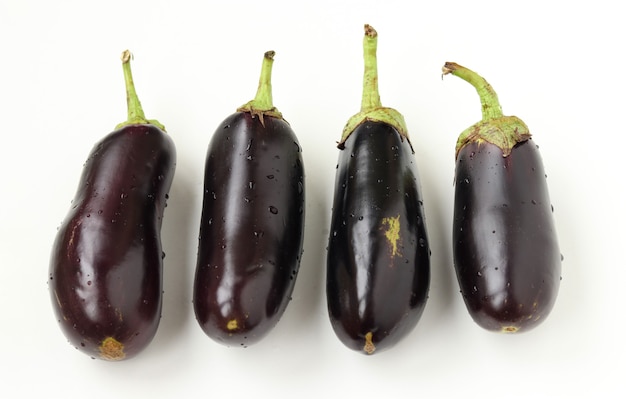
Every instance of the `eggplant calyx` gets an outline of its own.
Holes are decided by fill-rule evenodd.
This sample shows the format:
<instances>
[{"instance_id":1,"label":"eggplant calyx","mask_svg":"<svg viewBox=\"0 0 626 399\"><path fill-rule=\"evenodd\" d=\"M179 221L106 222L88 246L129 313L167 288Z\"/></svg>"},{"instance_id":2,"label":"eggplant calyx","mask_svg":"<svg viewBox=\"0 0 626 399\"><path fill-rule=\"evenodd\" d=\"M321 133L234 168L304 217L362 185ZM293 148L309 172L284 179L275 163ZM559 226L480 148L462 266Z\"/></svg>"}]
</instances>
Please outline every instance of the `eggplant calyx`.
<instances>
[{"instance_id":1,"label":"eggplant calyx","mask_svg":"<svg viewBox=\"0 0 626 399\"><path fill-rule=\"evenodd\" d=\"M481 76L475 72L454 62L446 62L442 69L442 75L452 74L470 83L476 90L480 98L482 113L482 120L461 133L457 141L456 150L457 155L463 146L470 142L488 142L497 146L502 150L504 158L509 155L514 146L531 138L531 135L527 126L520 118L513 116L504 116L495 89Z\"/></svg>"},{"instance_id":2,"label":"eggplant calyx","mask_svg":"<svg viewBox=\"0 0 626 399\"><path fill-rule=\"evenodd\" d=\"M272 69L275 53L274 51L267 51L264 55L259 83L255 98L238 108L236 112L246 112L251 113L252 117L258 117L262 125L264 126L264 117L268 116L283 120L282 114L278 110L273 104L271 78Z\"/></svg>"},{"instance_id":3,"label":"eggplant calyx","mask_svg":"<svg viewBox=\"0 0 626 399\"><path fill-rule=\"evenodd\" d=\"M341 140L338 144L339 149L343 149L345 142L351 133L360 125L368 121L379 122L385 123L395 128L400 135L402 139L406 138L409 143L408 132L403 115L395 109L387 107L381 107L363 111L362 111L354 115L349 119L344 128Z\"/></svg>"},{"instance_id":4,"label":"eggplant calyx","mask_svg":"<svg viewBox=\"0 0 626 399\"><path fill-rule=\"evenodd\" d=\"M130 65L130 61L133 57L131 52L129 50L125 50L121 56L123 70L126 90L128 117L127 121L118 124L115 128L116 130L131 125L146 124L153 125L165 132L165 126L153 119L146 119L145 115L135 89L132 73Z\"/></svg>"},{"instance_id":5,"label":"eggplant calyx","mask_svg":"<svg viewBox=\"0 0 626 399\"><path fill-rule=\"evenodd\" d=\"M358 126L367 121L372 121L385 123L395 128L400 135L402 139L406 138L413 151L408 134L408 130L403 115L395 109L382 106L379 93L378 84L377 58L376 54L377 50L377 42L378 36L376 30L371 26L365 23L364 27L365 33L363 40L363 50L364 64L363 85L361 110L350 118L343 129L341 140L338 144L338 149L343 149L345 142Z\"/></svg>"},{"instance_id":6,"label":"eggplant calyx","mask_svg":"<svg viewBox=\"0 0 626 399\"><path fill-rule=\"evenodd\" d=\"M497 146L501 149L504 157L509 156L514 146L531 138L531 135L527 126L522 120L514 116L502 116L502 117L485 121L481 121L475 124L461 133L456 144L456 157L465 145L472 142L481 143L487 142Z\"/></svg>"}]
</instances>

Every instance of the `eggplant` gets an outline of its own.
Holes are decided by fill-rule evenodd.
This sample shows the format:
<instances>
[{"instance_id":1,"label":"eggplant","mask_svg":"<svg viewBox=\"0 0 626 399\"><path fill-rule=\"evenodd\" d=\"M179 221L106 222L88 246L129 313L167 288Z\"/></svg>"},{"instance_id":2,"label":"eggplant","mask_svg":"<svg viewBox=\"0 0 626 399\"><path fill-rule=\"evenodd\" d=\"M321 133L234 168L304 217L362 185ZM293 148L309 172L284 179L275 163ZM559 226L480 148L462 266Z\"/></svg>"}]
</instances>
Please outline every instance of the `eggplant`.
<instances>
[{"instance_id":1,"label":"eggplant","mask_svg":"<svg viewBox=\"0 0 626 399\"><path fill-rule=\"evenodd\" d=\"M305 208L305 181L301 147L293 130L272 103L271 72L275 52L269 51L264 54L258 90L255 98L238 109L218 126L211 139L207 150L204 177L204 188L197 259L193 293L193 305L196 318L204 333L215 341L227 346L247 347L258 342L272 330L285 311L292 294L300 265L303 243Z\"/></svg>"},{"instance_id":2,"label":"eggplant","mask_svg":"<svg viewBox=\"0 0 626 399\"><path fill-rule=\"evenodd\" d=\"M557 298L561 277L561 256L545 170L540 153L525 123L515 116L504 116L497 95L489 83L478 74L458 64L448 62L443 68L443 73L458 76L474 86L480 97L482 108L482 120L460 134L456 147L455 189L453 227L453 257L455 270L465 304L473 320L485 330L508 333L529 331L544 321L551 311Z\"/></svg>"},{"instance_id":3,"label":"eggplant","mask_svg":"<svg viewBox=\"0 0 626 399\"><path fill-rule=\"evenodd\" d=\"M365 35L363 41L365 65L361 111L348 120L339 145L340 151L337 168L327 259L326 293L329 316L335 334L345 346L360 353L370 355L392 347L415 327L423 312L427 300L430 280L430 252L424 213L423 200L416 161L403 116L396 109L382 107L379 95L376 54L377 46L377 33L373 27L365 24Z\"/></svg>"},{"instance_id":4,"label":"eggplant","mask_svg":"<svg viewBox=\"0 0 626 399\"><path fill-rule=\"evenodd\" d=\"M160 233L165 206L175 170L176 153L173 141L158 121L146 119L134 88L130 66L131 53L126 51L121 55L127 93L128 119L94 145L84 166L72 205L56 234L51 253L48 284L53 308L62 331L73 346L93 358L115 361L131 358L146 348L156 334L161 315L163 254Z\"/></svg>"}]
</instances>

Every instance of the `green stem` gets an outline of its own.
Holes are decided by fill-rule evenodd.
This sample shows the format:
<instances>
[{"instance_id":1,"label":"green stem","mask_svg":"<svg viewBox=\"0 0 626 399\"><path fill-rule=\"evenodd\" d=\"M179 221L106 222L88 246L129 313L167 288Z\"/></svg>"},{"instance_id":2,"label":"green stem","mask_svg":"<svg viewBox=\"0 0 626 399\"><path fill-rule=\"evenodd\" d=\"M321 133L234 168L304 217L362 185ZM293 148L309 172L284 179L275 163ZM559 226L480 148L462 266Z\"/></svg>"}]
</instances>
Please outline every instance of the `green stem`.
<instances>
[{"instance_id":1,"label":"green stem","mask_svg":"<svg viewBox=\"0 0 626 399\"><path fill-rule=\"evenodd\" d=\"M127 121L121 123L116 126L116 129L131 125L140 124L152 124L165 131L164 126L155 120L147 120L138 97L133 80L130 62L132 58L132 55L129 50L125 50L121 56L126 92L128 117Z\"/></svg>"},{"instance_id":2,"label":"green stem","mask_svg":"<svg viewBox=\"0 0 626 399\"><path fill-rule=\"evenodd\" d=\"M358 126L367 121L382 122L394 127L402 137L408 140L408 133L403 116L395 109L382 106L380 98L378 86L377 51L377 44L378 36L376 30L371 26L366 24L364 27L365 33L363 40L364 74L363 75L363 88L360 112L354 115L349 119L344 128L341 140L338 144L338 148L342 149L346 140Z\"/></svg>"},{"instance_id":3,"label":"green stem","mask_svg":"<svg viewBox=\"0 0 626 399\"><path fill-rule=\"evenodd\" d=\"M262 124L264 124L264 116L270 116L282 119L282 115L277 108L273 106L272 92L271 77L275 51L267 51L264 55L260 77L257 92L255 98L237 109L238 112L250 112L253 116L258 116Z\"/></svg>"},{"instance_id":4,"label":"green stem","mask_svg":"<svg viewBox=\"0 0 626 399\"><path fill-rule=\"evenodd\" d=\"M462 148L469 143L476 143L481 144L486 142L498 146L502 151L503 157L507 157L511 152L514 146L529 139L531 135L527 126L522 120L514 116L504 116L496 92L486 80L476 73L469 69L452 62L446 62L442 69L443 75L452 74L466 81L475 87L479 95L482 108L482 120L463 131L457 139L456 152L457 157Z\"/></svg>"},{"instance_id":5,"label":"green stem","mask_svg":"<svg viewBox=\"0 0 626 399\"><path fill-rule=\"evenodd\" d=\"M363 88L362 95L361 112L367 111L382 107L379 93L378 84L377 53L377 33L372 26L365 24L365 34L363 40L364 62Z\"/></svg>"},{"instance_id":6,"label":"green stem","mask_svg":"<svg viewBox=\"0 0 626 399\"><path fill-rule=\"evenodd\" d=\"M456 63L447 61L442 69L444 75L451 74L460 78L471 84L476 90L480 98L482 109L482 117L483 121L501 118L503 115L502 109L495 91L489 83L482 77L475 72Z\"/></svg>"}]
</instances>

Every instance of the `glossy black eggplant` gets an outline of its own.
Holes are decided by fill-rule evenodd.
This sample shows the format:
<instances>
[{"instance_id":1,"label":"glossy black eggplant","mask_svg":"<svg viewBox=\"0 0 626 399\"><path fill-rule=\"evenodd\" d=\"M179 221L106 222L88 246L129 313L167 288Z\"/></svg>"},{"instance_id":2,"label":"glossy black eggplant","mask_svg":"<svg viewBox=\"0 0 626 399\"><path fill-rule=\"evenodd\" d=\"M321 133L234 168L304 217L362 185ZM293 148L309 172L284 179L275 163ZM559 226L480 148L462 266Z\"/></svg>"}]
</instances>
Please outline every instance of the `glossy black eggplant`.
<instances>
[{"instance_id":1,"label":"glossy black eggplant","mask_svg":"<svg viewBox=\"0 0 626 399\"><path fill-rule=\"evenodd\" d=\"M425 222L423 204L415 156L410 143L402 115L393 109L381 107L377 86L376 57L377 32L366 24L364 43L365 66L362 110L348 122L339 146L341 150L337 167L333 207L327 258L327 282L326 289L328 309L332 326L340 341L349 348L368 355L390 348L404 337L415 327L423 312L427 299L430 277L430 253Z\"/></svg>"},{"instance_id":2,"label":"glossy black eggplant","mask_svg":"<svg viewBox=\"0 0 626 399\"><path fill-rule=\"evenodd\" d=\"M58 230L52 249L48 283L53 307L62 331L72 345L93 358L108 360L121 360L133 357L146 347L154 337L160 320L162 303L162 249L160 234L165 205L175 170L175 145L158 122L146 120L136 95L130 71L130 54L127 50L122 56L128 96L129 118L94 146L85 164L71 208Z\"/></svg>"},{"instance_id":3,"label":"glossy black eggplant","mask_svg":"<svg viewBox=\"0 0 626 399\"><path fill-rule=\"evenodd\" d=\"M503 115L495 92L487 82L475 73L455 63L445 63L444 72L457 75L476 87L481 98L484 119L461 134L457 143L453 232L453 254L456 272L465 303L471 316L477 324L488 330L508 333L528 331L546 319L556 301L560 283L561 269L561 256L543 162L537 146L532 139L527 127L519 118Z\"/></svg>"},{"instance_id":4,"label":"glossy black eggplant","mask_svg":"<svg viewBox=\"0 0 626 399\"><path fill-rule=\"evenodd\" d=\"M204 332L214 340L228 346L246 347L259 341L272 330L286 309L294 288L302 253L305 209L304 172L301 149L293 130L272 104L270 78L274 52L266 52L257 97L222 122L211 139L206 157L203 198L198 255L194 285L193 301L196 318Z\"/></svg>"}]
</instances>

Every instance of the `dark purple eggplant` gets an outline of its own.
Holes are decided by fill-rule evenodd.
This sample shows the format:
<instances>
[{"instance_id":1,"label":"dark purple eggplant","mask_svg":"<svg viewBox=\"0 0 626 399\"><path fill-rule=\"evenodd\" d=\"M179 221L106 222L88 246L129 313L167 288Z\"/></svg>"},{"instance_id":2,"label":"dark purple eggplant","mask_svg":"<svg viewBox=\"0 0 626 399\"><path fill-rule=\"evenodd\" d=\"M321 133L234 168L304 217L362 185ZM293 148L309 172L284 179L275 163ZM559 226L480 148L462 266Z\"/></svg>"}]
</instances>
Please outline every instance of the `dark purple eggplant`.
<instances>
[{"instance_id":1,"label":"dark purple eggplant","mask_svg":"<svg viewBox=\"0 0 626 399\"><path fill-rule=\"evenodd\" d=\"M295 284L302 254L305 207L304 174L301 149L295 133L272 103L271 76L274 52L269 50L264 56L258 90L255 99L241 107L221 123L213 135L206 156L203 199L197 263L194 284L193 301L196 318L202 329L210 338L224 345L246 347L259 341L273 329L286 309Z\"/></svg>"},{"instance_id":2,"label":"dark purple eggplant","mask_svg":"<svg viewBox=\"0 0 626 399\"><path fill-rule=\"evenodd\" d=\"M146 120L135 91L130 68L130 53L126 50L122 56L128 103L129 118L94 146L85 164L71 208L58 230L52 249L48 282L53 308L63 332L72 345L93 358L115 361L131 358L144 349L153 339L160 321L162 302L162 276L163 254L160 236L163 214L175 169L175 145L158 121Z\"/></svg>"},{"instance_id":3,"label":"dark purple eggplant","mask_svg":"<svg viewBox=\"0 0 626 399\"><path fill-rule=\"evenodd\" d=\"M481 99L483 119L460 134L456 148L455 192L453 230L453 252L454 264L462 295L470 315L478 325L488 330L508 333L529 331L545 320L555 304L560 284L561 268L561 257L542 158L528 128L522 120L513 116L504 116L495 91L484 79L474 72L455 63L446 63L443 69L444 74L450 73L467 81L475 87Z\"/></svg>"},{"instance_id":4,"label":"dark purple eggplant","mask_svg":"<svg viewBox=\"0 0 626 399\"><path fill-rule=\"evenodd\" d=\"M348 121L339 146L341 150L337 167L334 198L327 258L327 304L332 326L340 341L351 349L370 355L392 347L413 329L422 315L427 299L430 277L430 253L425 222L423 204L415 156L408 135L403 116L394 109L382 107L378 91L378 80L376 60L377 32L370 26L365 24L364 51L365 68L361 111Z\"/></svg>"}]
</instances>

